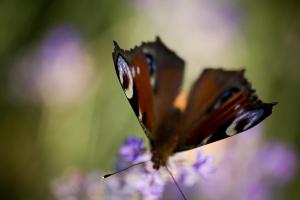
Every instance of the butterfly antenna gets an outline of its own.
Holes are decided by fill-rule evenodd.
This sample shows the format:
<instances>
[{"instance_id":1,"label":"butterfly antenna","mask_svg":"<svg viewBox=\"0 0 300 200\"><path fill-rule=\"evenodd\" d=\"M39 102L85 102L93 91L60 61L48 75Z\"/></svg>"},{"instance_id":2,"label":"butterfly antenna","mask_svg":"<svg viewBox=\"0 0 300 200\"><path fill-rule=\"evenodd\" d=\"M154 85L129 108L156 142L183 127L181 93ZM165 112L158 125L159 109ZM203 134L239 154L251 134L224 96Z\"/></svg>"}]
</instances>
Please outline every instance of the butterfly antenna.
<instances>
[{"instance_id":1,"label":"butterfly antenna","mask_svg":"<svg viewBox=\"0 0 300 200\"><path fill-rule=\"evenodd\" d=\"M120 173L127 170L132 167L136 166L137 165L143 164L149 161L148 159L147 161L145 161L138 163L132 165L128 167L121 170L117 171L116 172L104 175L102 178L104 178L104 179L116 174Z\"/></svg>"},{"instance_id":2,"label":"butterfly antenna","mask_svg":"<svg viewBox=\"0 0 300 200\"><path fill-rule=\"evenodd\" d=\"M172 178L177 188L181 194L184 200L188 200L187 199L183 192L179 186L172 173L168 168L169 167L165 166L168 172Z\"/></svg>"}]
</instances>

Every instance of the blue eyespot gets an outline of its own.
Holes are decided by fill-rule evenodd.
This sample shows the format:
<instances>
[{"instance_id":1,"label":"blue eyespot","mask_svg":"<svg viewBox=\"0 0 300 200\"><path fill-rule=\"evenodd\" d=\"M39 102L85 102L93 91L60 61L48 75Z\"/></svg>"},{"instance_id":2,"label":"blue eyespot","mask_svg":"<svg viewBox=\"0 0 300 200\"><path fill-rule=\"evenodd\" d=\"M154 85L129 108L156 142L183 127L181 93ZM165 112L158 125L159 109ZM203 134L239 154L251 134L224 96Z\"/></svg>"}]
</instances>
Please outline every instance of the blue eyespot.
<instances>
[{"instance_id":1,"label":"blue eyespot","mask_svg":"<svg viewBox=\"0 0 300 200\"><path fill-rule=\"evenodd\" d=\"M145 54L147 63L149 67L150 76L151 74L152 76L155 72L156 68L156 64L155 64L153 56L150 54Z\"/></svg>"},{"instance_id":2,"label":"blue eyespot","mask_svg":"<svg viewBox=\"0 0 300 200\"><path fill-rule=\"evenodd\" d=\"M213 105L208 111L211 111L216 109L220 107L222 103L223 103L233 96L234 95L240 91L240 89L236 87L233 87L227 90L217 99Z\"/></svg>"},{"instance_id":3,"label":"blue eyespot","mask_svg":"<svg viewBox=\"0 0 300 200\"><path fill-rule=\"evenodd\" d=\"M222 103L229 99L231 97L239 91L240 90L236 87L233 87L231 88L223 93L224 94L220 97L219 102Z\"/></svg>"}]
</instances>

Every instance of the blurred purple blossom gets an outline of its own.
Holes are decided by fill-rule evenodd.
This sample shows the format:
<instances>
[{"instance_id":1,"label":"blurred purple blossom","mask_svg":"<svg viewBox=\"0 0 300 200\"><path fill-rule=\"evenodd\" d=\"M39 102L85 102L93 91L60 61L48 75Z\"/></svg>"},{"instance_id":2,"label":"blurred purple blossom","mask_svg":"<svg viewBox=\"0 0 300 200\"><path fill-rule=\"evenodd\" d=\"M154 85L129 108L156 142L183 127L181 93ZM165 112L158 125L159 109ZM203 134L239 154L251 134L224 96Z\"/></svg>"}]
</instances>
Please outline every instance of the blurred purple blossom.
<instances>
[{"instance_id":1,"label":"blurred purple blossom","mask_svg":"<svg viewBox=\"0 0 300 200\"><path fill-rule=\"evenodd\" d=\"M120 148L119 153L123 160L133 163L137 161L143 161L139 158L145 153L146 149L142 139L137 138L130 136L129 136Z\"/></svg>"},{"instance_id":2,"label":"blurred purple blossom","mask_svg":"<svg viewBox=\"0 0 300 200\"><path fill-rule=\"evenodd\" d=\"M97 172L91 172L87 174L85 174L79 171L75 170L70 173L70 175L65 176L58 178L52 182L52 190L54 195L57 200L77 199L102 200L102 198L106 194L105 187L99 180L99 176L101 176L101 174Z\"/></svg>"},{"instance_id":3,"label":"blurred purple blossom","mask_svg":"<svg viewBox=\"0 0 300 200\"><path fill-rule=\"evenodd\" d=\"M213 167L213 158L208 156L203 156L202 152L197 150L194 163L189 163L187 164L184 160L176 165L175 164L175 168L178 173L179 181L183 183L186 186L190 187L196 184L201 179L205 180L206 179L217 170Z\"/></svg>"},{"instance_id":4,"label":"blurred purple blossom","mask_svg":"<svg viewBox=\"0 0 300 200\"><path fill-rule=\"evenodd\" d=\"M244 196L239 197L246 200L265 200L270 199L270 191L266 186L265 184L258 182L250 182L244 187L244 191L241 192Z\"/></svg>"},{"instance_id":5,"label":"blurred purple blossom","mask_svg":"<svg viewBox=\"0 0 300 200\"><path fill-rule=\"evenodd\" d=\"M215 65L219 65L219 63L226 63L232 59L236 59L236 44L240 44L243 40L241 36L242 30L242 15L243 13L240 8L229 1L207 0L188 1L176 0L167 0L163 1L157 0L129 0L136 9L149 19L150 24L147 23L147 28L150 26L152 32L155 27L162 37L167 37L171 44L180 47L179 52L185 58L191 62L190 65L195 67L204 66L208 64ZM144 20L140 26L145 27ZM193 70L191 73L195 73Z\"/></svg>"},{"instance_id":6,"label":"blurred purple blossom","mask_svg":"<svg viewBox=\"0 0 300 200\"><path fill-rule=\"evenodd\" d=\"M88 51L87 46L78 30L68 26L61 26L55 28L47 33L40 43L24 54L15 65L12 71L12 88L18 98L37 102L41 101L47 104L60 104L76 102L83 97L87 96L89 91L91 91L93 80L93 64Z\"/></svg>"},{"instance_id":7,"label":"blurred purple blossom","mask_svg":"<svg viewBox=\"0 0 300 200\"><path fill-rule=\"evenodd\" d=\"M178 154L170 158L168 165L179 185L189 199L199 199L199 197L208 200L271 200L273 193L272 189L277 188L291 179L295 175L297 164L297 156L292 148L278 142L262 142L261 126L250 129L248 133L228 139L223 158L218 163L218 171L212 166L213 158L209 156L204 156L202 152L198 150L193 154L194 156L193 160L189 162L186 155ZM110 177L101 182L100 178L100 173L95 173L84 175L76 173L71 176L58 179L54 182L53 186L54 194L58 200L77 199L98 200L97 197L101 199L105 198L110 200L129 199L181 199L180 194L174 186L171 178L163 167L158 171L152 169L151 161L135 166L126 171ZM119 156L117 163L117 171L138 162L149 160L151 156L141 139L129 136L120 147Z\"/></svg>"},{"instance_id":8,"label":"blurred purple blossom","mask_svg":"<svg viewBox=\"0 0 300 200\"><path fill-rule=\"evenodd\" d=\"M132 188L132 191L136 192L145 199L159 199L162 195L164 191L165 186L168 182L172 181L171 178L167 172L166 169L162 168L158 171L152 169L152 165L151 162L147 162L127 171L118 176L121 182ZM189 187L195 185L202 177L206 177L210 174L214 172L210 158L202 155L199 150L193 163L183 162L183 159L179 156L175 156L170 158L169 162L169 166L175 177L181 185ZM118 162L117 169L121 169L136 163L144 161L150 160L151 156L150 152L146 151L146 149L142 139L137 138L129 136L125 141L121 147L119 153L120 158Z\"/></svg>"},{"instance_id":9,"label":"blurred purple blossom","mask_svg":"<svg viewBox=\"0 0 300 200\"><path fill-rule=\"evenodd\" d=\"M293 176L296 170L296 155L293 150L289 147L285 145L281 144L277 142L278 143L271 143L264 146L260 151L258 156L257 161L260 165L261 169L266 176L269 177L276 179L276 178L281 181L286 181L290 180Z\"/></svg>"},{"instance_id":10,"label":"blurred purple blossom","mask_svg":"<svg viewBox=\"0 0 300 200\"><path fill-rule=\"evenodd\" d=\"M267 142L263 140L262 127L260 126L256 126L248 131L237 136L231 138L227 140L227 146L224 150L224 154L218 165L218 170L213 174L212 174L207 182L200 182L199 188L201 188L199 194L203 196L204 199L211 200L217 200L221 199L226 200L269 200L274 198L274 189L283 186L283 184L292 179L296 172L297 162L297 157L295 151L290 147L282 143L269 141Z\"/></svg>"},{"instance_id":11,"label":"blurred purple blossom","mask_svg":"<svg viewBox=\"0 0 300 200\"><path fill-rule=\"evenodd\" d=\"M107 199L131 199L137 196L141 199L160 199L164 192L166 184L172 182L172 180L166 169L162 168L157 171L153 169L150 161L143 164L135 166L126 171L108 178L102 182L103 186L101 190L105 187L105 194ZM175 156L169 159L169 167L174 175L175 178L179 183L181 187L193 187L201 179L208 176L216 170L212 167L211 158L204 156L198 151L194 160L192 163L185 160L185 162L181 156ZM75 174L67 178L61 178L55 181L52 188L57 199L61 200L65 200L70 198L75 199L81 199L82 197L89 196L89 197L83 199L91 199L89 190L98 195L97 190L92 190L88 187L94 185L94 180L102 176L92 177L99 174L95 174L91 175L82 176ZM146 149L143 140L135 137L129 136L120 147L119 154L119 159L117 162L117 170L120 170L135 163L149 160L151 155ZM180 193L176 190L176 193L180 199Z\"/></svg>"}]
</instances>

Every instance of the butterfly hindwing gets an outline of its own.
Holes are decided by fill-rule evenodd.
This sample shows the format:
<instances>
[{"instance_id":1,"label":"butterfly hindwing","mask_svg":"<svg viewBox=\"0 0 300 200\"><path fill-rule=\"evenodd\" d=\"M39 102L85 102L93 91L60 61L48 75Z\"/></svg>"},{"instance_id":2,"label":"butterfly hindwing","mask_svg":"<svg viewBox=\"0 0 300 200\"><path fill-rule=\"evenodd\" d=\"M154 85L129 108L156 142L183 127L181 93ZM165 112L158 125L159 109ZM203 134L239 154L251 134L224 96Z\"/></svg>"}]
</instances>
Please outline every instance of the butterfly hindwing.
<instances>
[{"instance_id":1,"label":"butterfly hindwing","mask_svg":"<svg viewBox=\"0 0 300 200\"><path fill-rule=\"evenodd\" d=\"M205 69L194 85L190 93L186 109L183 115L183 118L181 134L181 139L175 151L182 151L198 147L236 134L245 131L254 126L271 114L273 104L264 103L258 99L251 87L251 86L244 76L244 71L233 71L218 69Z\"/></svg>"}]
</instances>

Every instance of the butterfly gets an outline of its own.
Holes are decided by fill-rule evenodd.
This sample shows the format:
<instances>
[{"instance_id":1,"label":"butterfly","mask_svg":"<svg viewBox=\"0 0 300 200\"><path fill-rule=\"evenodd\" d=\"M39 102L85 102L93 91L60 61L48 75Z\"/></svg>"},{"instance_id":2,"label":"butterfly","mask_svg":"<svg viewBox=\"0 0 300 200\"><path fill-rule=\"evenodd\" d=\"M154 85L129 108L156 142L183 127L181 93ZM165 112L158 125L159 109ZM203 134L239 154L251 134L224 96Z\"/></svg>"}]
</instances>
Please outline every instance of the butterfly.
<instances>
[{"instance_id":1,"label":"butterfly","mask_svg":"<svg viewBox=\"0 0 300 200\"><path fill-rule=\"evenodd\" d=\"M272 108L277 103L264 103L257 97L249 82L244 75L245 70L230 70L206 68L192 86L188 96L186 106L183 111L174 105L176 98L180 93L180 89L183 81L184 65L184 60L179 57L175 52L171 50L157 37L155 41L143 43L129 50L122 50L114 40L114 50L112 54L114 64L117 76L127 98L145 133L149 139L152 156L153 168L158 169L162 166L166 166L169 157L173 154L202 146L237 134L246 131L261 122L272 113Z\"/></svg>"}]
</instances>

